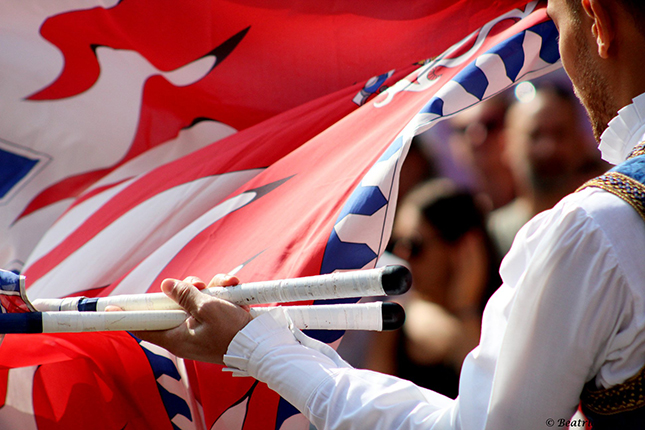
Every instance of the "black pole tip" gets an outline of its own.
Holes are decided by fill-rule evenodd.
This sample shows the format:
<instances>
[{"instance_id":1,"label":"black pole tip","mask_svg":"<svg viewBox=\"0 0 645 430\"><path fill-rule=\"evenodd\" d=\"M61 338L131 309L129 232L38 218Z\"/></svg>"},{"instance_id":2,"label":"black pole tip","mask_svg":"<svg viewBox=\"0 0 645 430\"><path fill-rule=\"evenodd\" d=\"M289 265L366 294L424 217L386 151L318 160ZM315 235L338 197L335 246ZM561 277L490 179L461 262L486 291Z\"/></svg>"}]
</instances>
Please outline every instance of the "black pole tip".
<instances>
[{"instance_id":1,"label":"black pole tip","mask_svg":"<svg viewBox=\"0 0 645 430\"><path fill-rule=\"evenodd\" d=\"M383 330L388 331L395 330L401 328L405 320L405 312L403 308L400 304L392 302L383 302L382 306Z\"/></svg>"},{"instance_id":2,"label":"black pole tip","mask_svg":"<svg viewBox=\"0 0 645 430\"><path fill-rule=\"evenodd\" d=\"M381 274L381 284L385 293L388 295L399 295L408 291L412 284L412 276L410 271L405 266L397 265L388 265L383 270Z\"/></svg>"},{"instance_id":3,"label":"black pole tip","mask_svg":"<svg viewBox=\"0 0 645 430\"><path fill-rule=\"evenodd\" d=\"M38 312L27 312L25 313L0 313L0 333L5 334L10 334L14 333L18 334L35 333L43 333L42 317L42 313Z\"/></svg>"}]
</instances>

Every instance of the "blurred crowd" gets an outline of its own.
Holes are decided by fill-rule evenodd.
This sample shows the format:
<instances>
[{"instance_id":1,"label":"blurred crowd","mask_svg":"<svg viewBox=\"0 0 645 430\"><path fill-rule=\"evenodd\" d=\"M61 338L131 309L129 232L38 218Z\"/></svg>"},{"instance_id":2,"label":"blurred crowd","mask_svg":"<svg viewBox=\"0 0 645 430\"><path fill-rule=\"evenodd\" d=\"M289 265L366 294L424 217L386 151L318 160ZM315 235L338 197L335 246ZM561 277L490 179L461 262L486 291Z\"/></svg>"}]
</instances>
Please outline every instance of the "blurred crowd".
<instances>
[{"instance_id":1,"label":"blurred crowd","mask_svg":"<svg viewBox=\"0 0 645 430\"><path fill-rule=\"evenodd\" d=\"M339 353L353 365L399 376L453 398L457 395L460 369L463 359L478 344L482 314L486 301L502 283L498 273L500 262L509 250L516 233L533 216L551 207L586 181L605 172L610 166L601 160L587 118L565 75L556 73L518 86L447 119L414 139L401 171L398 205L390 243L379 264L404 264L412 271L413 285L409 293L392 299L403 305L406 311L406 322L401 330L377 333L347 333L338 348Z\"/></svg>"}]
</instances>

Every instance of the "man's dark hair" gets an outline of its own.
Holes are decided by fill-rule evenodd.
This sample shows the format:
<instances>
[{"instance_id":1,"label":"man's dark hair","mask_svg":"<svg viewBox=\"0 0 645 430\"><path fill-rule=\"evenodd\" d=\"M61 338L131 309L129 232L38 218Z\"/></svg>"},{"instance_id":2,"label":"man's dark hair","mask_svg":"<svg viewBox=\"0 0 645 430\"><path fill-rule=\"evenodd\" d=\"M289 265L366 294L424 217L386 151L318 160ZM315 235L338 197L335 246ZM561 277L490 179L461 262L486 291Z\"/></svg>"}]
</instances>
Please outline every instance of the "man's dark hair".
<instances>
[{"instance_id":1,"label":"man's dark hair","mask_svg":"<svg viewBox=\"0 0 645 430\"><path fill-rule=\"evenodd\" d=\"M632 18L633 18L641 34L645 37L645 26L641 23L645 22L645 0L610 0L613 2L621 4ZM578 18L582 12L583 13L580 0L567 0L567 3L573 13L575 18Z\"/></svg>"}]
</instances>

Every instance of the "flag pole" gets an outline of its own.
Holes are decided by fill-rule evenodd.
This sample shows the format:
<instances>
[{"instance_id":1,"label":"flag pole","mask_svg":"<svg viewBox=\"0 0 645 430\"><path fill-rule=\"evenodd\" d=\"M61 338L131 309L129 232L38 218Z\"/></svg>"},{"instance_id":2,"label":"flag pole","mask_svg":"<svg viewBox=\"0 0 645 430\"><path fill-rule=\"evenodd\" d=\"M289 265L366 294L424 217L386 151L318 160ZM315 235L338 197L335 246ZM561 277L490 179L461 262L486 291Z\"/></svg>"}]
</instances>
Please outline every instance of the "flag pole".
<instances>
[{"instance_id":1,"label":"flag pole","mask_svg":"<svg viewBox=\"0 0 645 430\"><path fill-rule=\"evenodd\" d=\"M141 331L173 329L183 323L189 315L182 310L149 310L147 311L99 311L95 312L61 311L10 313L0 313L0 334L69 333L108 331ZM282 307L296 328L314 330L359 330L376 331L393 330L401 327L405 319L403 308L398 303L377 302L362 304L346 304L303 306L286 306ZM277 308L277 306L251 308L250 313L254 318Z\"/></svg>"},{"instance_id":2,"label":"flag pole","mask_svg":"<svg viewBox=\"0 0 645 430\"><path fill-rule=\"evenodd\" d=\"M399 295L408 291L412 282L411 272L405 267L398 265L389 265L381 268L342 272L298 278L246 283L228 287L214 287L201 290L207 294L240 305L265 304L334 299ZM177 303L162 293L149 293L145 294L118 295L97 298L75 297L60 299L36 299L32 303L37 311L103 311L109 306L117 306L126 311L149 310L162 310L181 309Z\"/></svg>"}]
</instances>

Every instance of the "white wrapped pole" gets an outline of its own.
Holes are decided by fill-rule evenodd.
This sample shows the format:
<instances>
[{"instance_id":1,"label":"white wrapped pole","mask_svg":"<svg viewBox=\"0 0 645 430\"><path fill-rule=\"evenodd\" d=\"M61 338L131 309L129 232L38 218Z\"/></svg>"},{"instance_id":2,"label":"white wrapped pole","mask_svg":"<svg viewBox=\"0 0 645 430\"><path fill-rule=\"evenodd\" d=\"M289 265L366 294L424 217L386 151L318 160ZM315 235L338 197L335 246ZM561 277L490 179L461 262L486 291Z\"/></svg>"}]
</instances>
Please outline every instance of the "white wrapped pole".
<instances>
[{"instance_id":1,"label":"white wrapped pole","mask_svg":"<svg viewBox=\"0 0 645 430\"><path fill-rule=\"evenodd\" d=\"M186 320L187 314L179 309L169 311L146 311L124 312L81 312L75 311L39 312L0 314L0 333L6 334L11 333L69 333L107 331L117 331L130 330L134 331L147 330L164 330L176 327Z\"/></svg>"},{"instance_id":2,"label":"white wrapped pole","mask_svg":"<svg viewBox=\"0 0 645 430\"><path fill-rule=\"evenodd\" d=\"M285 311L296 327L300 329L321 330L357 330L378 331L399 329L403 324L405 319L404 309L398 304L389 302L375 302L363 304L345 304L302 306L284 306ZM272 307L257 307L250 310L253 318L274 308Z\"/></svg>"},{"instance_id":3,"label":"white wrapped pole","mask_svg":"<svg viewBox=\"0 0 645 430\"><path fill-rule=\"evenodd\" d=\"M71 311L13 313L0 313L0 334L17 333L75 333L80 332L164 330L174 328L186 320L187 314L179 309L160 311L85 312ZM300 306L286 306L287 313L297 327L301 329L324 330L392 330L400 327L404 320L404 311L399 304L378 302L363 304ZM254 317L273 308L272 307L251 308L251 313Z\"/></svg>"},{"instance_id":4,"label":"white wrapped pole","mask_svg":"<svg viewBox=\"0 0 645 430\"><path fill-rule=\"evenodd\" d=\"M265 304L345 298L397 295L405 292L411 287L411 275L408 269L403 266L386 266L382 268L343 272L307 277L240 284L232 287L212 287L202 291L207 294L240 305ZM33 306L39 311L103 311L108 305L115 305L127 311L148 310L162 310L179 309L179 305L162 293L151 293L147 294L119 295L99 298L76 297L61 299L38 299L33 301Z\"/></svg>"}]
</instances>

